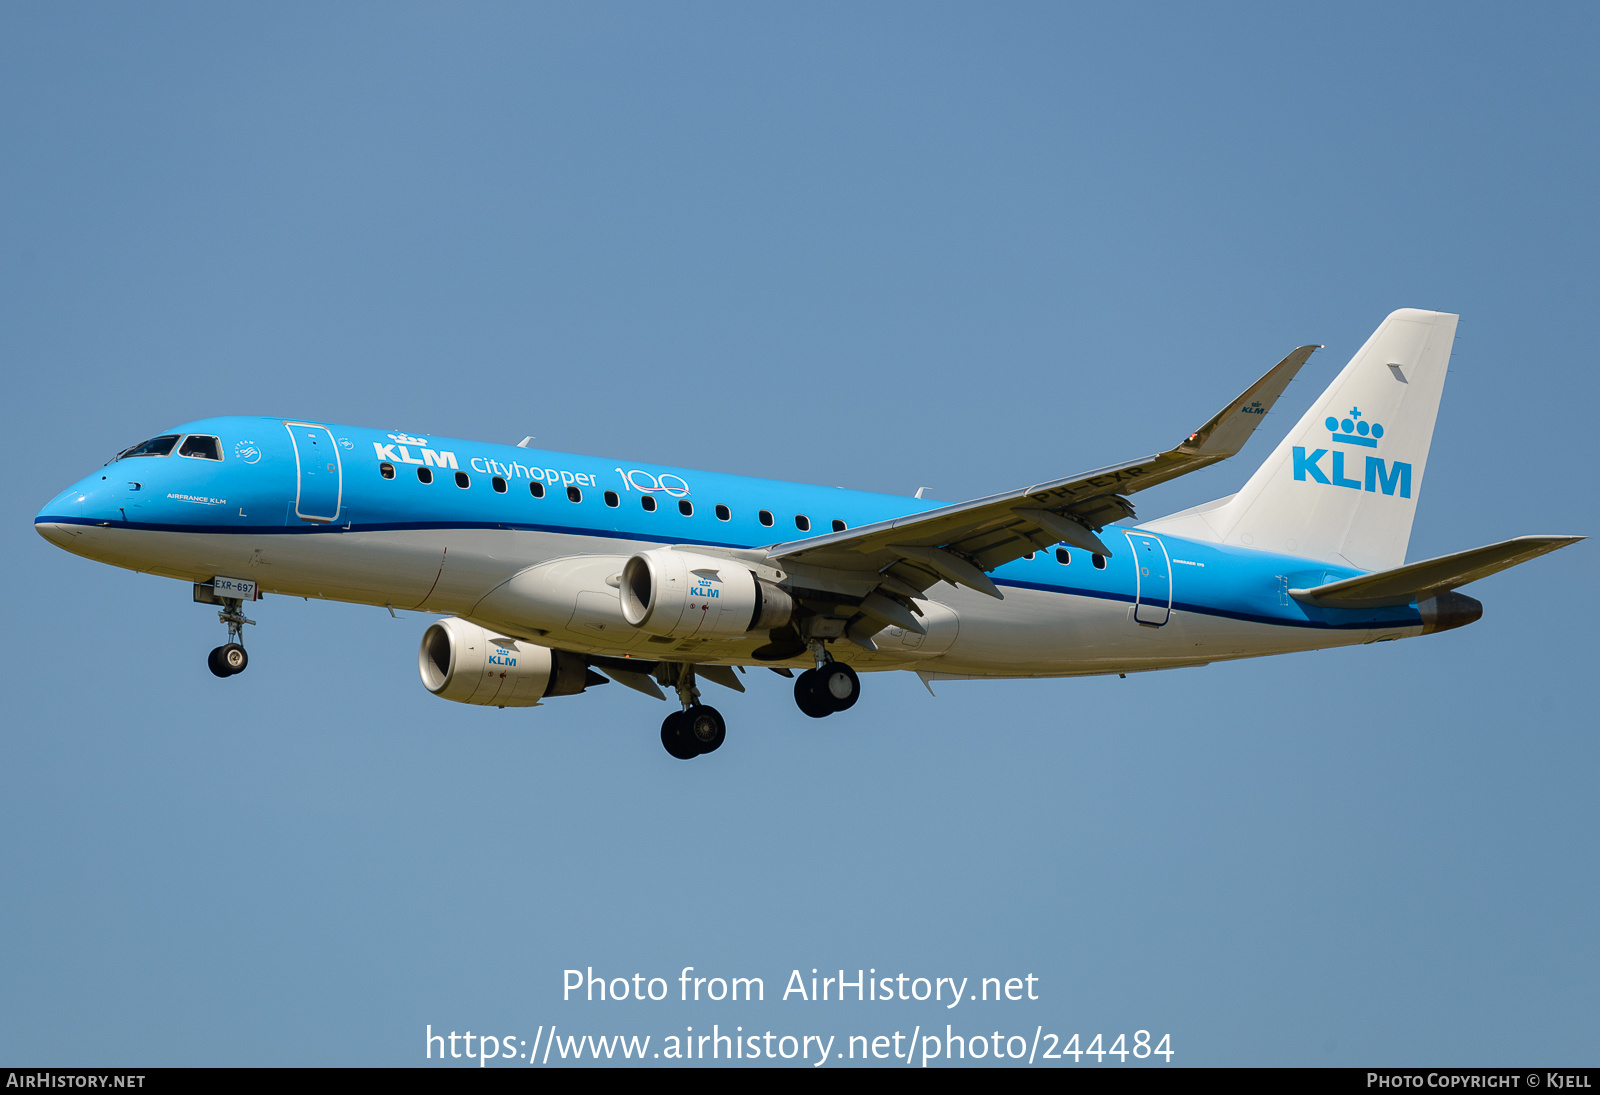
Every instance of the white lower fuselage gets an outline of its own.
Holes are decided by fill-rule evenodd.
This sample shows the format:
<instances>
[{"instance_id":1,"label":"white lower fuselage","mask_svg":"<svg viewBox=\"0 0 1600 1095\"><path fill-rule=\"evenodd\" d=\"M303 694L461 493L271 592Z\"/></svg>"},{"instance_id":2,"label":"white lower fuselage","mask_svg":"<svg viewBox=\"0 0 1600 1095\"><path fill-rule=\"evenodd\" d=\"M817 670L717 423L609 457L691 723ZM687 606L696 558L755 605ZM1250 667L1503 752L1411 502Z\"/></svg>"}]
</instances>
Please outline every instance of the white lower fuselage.
<instances>
[{"instance_id":1,"label":"white lower fuselage","mask_svg":"<svg viewBox=\"0 0 1600 1095\"><path fill-rule=\"evenodd\" d=\"M39 531L72 552L131 569L199 583L221 574L252 579L268 594L333 600L467 618L501 634L548 646L596 655L719 664L756 664L751 652L768 641L765 633L726 639L663 639L629 627L622 617L615 581L629 555L657 545L603 536L492 529L357 531L324 527L269 535L152 530L62 523ZM1422 633L1421 621L1374 621L1373 626L1327 628L1240 618L1240 614L1187 604L1184 566L1174 566L1171 613L1160 627L1136 622L1132 598L1100 591L1090 595L1008 582L998 574L1004 601L942 583L931 588L922 604L925 637L894 627L878 633L876 653L838 640L835 653L862 671L906 669L944 676L1005 677L1060 676L1132 672L1400 638ZM1216 551L1168 536L1173 556ZM1259 585L1268 598L1284 583L1269 575ZM1109 568L1134 566L1131 552L1110 558ZM809 666L809 655L803 655L774 665ZM1075 566L1088 566L1088 556L1079 554Z\"/></svg>"}]
</instances>

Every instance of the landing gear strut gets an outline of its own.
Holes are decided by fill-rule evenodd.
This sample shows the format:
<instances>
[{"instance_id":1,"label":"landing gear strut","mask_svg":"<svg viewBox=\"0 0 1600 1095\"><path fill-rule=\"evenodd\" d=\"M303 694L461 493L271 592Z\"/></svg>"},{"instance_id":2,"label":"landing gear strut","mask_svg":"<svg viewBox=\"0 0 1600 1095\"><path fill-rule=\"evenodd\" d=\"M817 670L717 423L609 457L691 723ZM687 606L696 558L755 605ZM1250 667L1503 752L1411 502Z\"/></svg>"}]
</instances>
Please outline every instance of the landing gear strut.
<instances>
[{"instance_id":1,"label":"landing gear strut","mask_svg":"<svg viewBox=\"0 0 1600 1095\"><path fill-rule=\"evenodd\" d=\"M794 693L797 704L802 712L811 718L819 718L848 709L855 704L860 695L859 677L850 666L832 659L820 641L812 640L812 650L817 662L816 668L804 672L795 680Z\"/></svg>"},{"instance_id":2,"label":"landing gear strut","mask_svg":"<svg viewBox=\"0 0 1600 1095\"><path fill-rule=\"evenodd\" d=\"M661 741L667 752L676 759L687 760L717 750L726 738L726 723L716 708L699 703L699 690L695 687L693 665L682 665L677 668L676 689L682 710L669 715L662 724Z\"/></svg>"},{"instance_id":3,"label":"landing gear strut","mask_svg":"<svg viewBox=\"0 0 1600 1095\"><path fill-rule=\"evenodd\" d=\"M248 657L242 642L244 624L254 625L255 621L245 618L242 612L242 600L237 598L220 598L223 609L218 615L219 620L228 626L229 642L211 651L208 657L208 666L213 674L219 677L228 677L244 671L248 664Z\"/></svg>"}]
</instances>

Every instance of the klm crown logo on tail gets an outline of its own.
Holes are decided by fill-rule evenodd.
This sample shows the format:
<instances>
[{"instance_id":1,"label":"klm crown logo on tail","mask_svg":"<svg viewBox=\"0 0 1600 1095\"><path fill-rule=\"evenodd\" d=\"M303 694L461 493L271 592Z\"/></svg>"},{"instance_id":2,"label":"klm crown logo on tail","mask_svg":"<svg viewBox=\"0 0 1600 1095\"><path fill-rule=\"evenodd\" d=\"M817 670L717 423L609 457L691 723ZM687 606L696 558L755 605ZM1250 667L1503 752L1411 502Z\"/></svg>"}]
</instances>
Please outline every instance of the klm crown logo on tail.
<instances>
[{"instance_id":1,"label":"klm crown logo on tail","mask_svg":"<svg viewBox=\"0 0 1600 1095\"><path fill-rule=\"evenodd\" d=\"M1388 464L1380 456L1370 455L1365 457L1364 475L1362 479L1353 479L1346 476L1345 451L1317 448L1308 454L1305 446L1293 446L1293 476L1296 481L1312 482L1393 496L1398 488L1400 498L1411 499L1412 465L1398 460ZM1331 436L1331 444L1377 448L1385 433L1382 424L1367 422L1358 407L1353 407L1343 419L1331 416L1324 419ZM1325 472L1321 461L1329 457L1329 464Z\"/></svg>"},{"instance_id":2,"label":"klm crown logo on tail","mask_svg":"<svg viewBox=\"0 0 1600 1095\"><path fill-rule=\"evenodd\" d=\"M1352 408L1348 417L1341 421L1331 416L1325 420L1325 424L1332 435L1333 442L1375 448L1382 437L1384 432L1382 425L1368 422L1363 419L1359 408Z\"/></svg>"}]
</instances>

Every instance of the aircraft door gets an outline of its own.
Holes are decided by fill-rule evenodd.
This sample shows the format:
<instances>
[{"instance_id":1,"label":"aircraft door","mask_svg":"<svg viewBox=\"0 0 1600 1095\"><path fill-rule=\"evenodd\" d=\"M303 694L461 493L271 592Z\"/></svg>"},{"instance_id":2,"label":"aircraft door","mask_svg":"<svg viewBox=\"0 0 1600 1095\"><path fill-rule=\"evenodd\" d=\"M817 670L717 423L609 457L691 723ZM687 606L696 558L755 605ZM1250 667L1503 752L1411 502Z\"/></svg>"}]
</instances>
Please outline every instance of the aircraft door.
<instances>
[{"instance_id":1,"label":"aircraft door","mask_svg":"<svg viewBox=\"0 0 1600 1095\"><path fill-rule=\"evenodd\" d=\"M337 443L326 427L307 423L284 422L293 443L297 466L297 492L295 504L295 514L304 521L331 522L337 519L342 498L342 464Z\"/></svg>"},{"instance_id":2,"label":"aircraft door","mask_svg":"<svg viewBox=\"0 0 1600 1095\"><path fill-rule=\"evenodd\" d=\"M1130 532L1126 534L1133 552L1136 569L1136 598L1134 618L1137 623L1155 626L1164 625L1169 620L1172 595L1169 559L1163 543L1158 537Z\"/></svg>"}]
</instances>

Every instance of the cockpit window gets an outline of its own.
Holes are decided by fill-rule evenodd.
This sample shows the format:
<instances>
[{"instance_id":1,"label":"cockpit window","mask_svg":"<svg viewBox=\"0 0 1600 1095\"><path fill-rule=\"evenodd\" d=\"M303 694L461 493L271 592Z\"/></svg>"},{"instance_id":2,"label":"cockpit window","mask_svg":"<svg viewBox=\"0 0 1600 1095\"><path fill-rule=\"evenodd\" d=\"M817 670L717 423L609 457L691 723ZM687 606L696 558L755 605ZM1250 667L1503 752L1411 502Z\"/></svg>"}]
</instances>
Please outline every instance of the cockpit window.
<instances>
[{"instance_id":1,"label":"cockpit window","mask_svg":"<svg viewBox=\"0 0 1600 1095\"><path fill-rule=\"evenodd\" d=\"M199 435L191 435L185 439L179 451L180 456L202 458L212 460L222 460L222 454L219 440L216 436Z\"/></svg>"},{"instance_id":2,"label":"cockpit window","mask_svg":"<svg viewBox=\"0 0 1600 1095\"><path fill-rule=\"evenodd\" d=\"M113 460L118 460L126 458L148 456L168 456L177 442L179 435L162 435L126 449L117 455Z\"/></svg>"}]
</instances>

